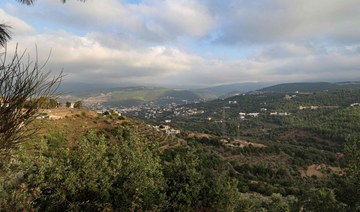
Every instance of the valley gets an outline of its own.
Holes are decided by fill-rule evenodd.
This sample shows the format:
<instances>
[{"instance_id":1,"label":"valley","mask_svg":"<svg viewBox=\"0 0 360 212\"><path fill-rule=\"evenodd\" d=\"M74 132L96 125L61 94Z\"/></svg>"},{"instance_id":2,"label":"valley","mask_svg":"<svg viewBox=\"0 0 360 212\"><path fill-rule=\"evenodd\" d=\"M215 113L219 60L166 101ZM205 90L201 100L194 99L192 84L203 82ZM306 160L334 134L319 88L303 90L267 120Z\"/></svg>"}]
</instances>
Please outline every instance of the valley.
<instances>
[{"instance_id":1,"label":"valley","mask_svg":"<svg viewBox=\"0 0 360 212\"><path fill-rule=\"evenodd\" d=\"M353 203L339 196L346 189L336 182L347 183L350 179L346 161L350 154L347 148L355 141L360 139L358 128L360 124L360 89L348 88L311 92L273 92L255 91L215 100L184 103L175 102L175 98L168 98L169 102L165 104L147 103L135 106L110 107L102 105L101 101L114 95L99 95L106 98L96 99L96 105L102 107L91 109L79 109L62 107L42 110L43 116L32 123L41 130L32 140L21 148L14 156L24 162L3 164L3 171L20 166L26 174L15 180L28 188L17 190L13 187L17 182L8 179L9 175L4 175L0 180L10 182L3 189L26 194L28 199L35 202L36 207L49 207L54 204L66 208L67 202L54 203L58 194L48 190L41 178L42 171L25 167L38 167L37 157L42 158L45 173L55 169L49 162L55 160L59 171L73 174L77 178L84 178L84 188L64 178L48 173L52 177L50 186L59 187L57 192L69 199L79 208L83 208L80 203L86 199L95 207L91 202L99 201L98 196L102 192L114 195L120 195L115 188L129 186L136 191L136 185L125 180L124 175L113 175L108 166L112 164L113 168L130 174L133 167L144 170L146 180L160 182L152 187L146 186L141 189L156 189L143 198L157 198L163 192L169 196L158 199L148 199L146 205L139 202L139 208L156 207L160 204L167 204L164 210L185 207L192 208L201 200L204 206L219 201L219 208L228 207L241 211L272 210L280 205L288 211L297 211L305 207L336 207L343 211ZM129 195L126 204L117 204L111 195L102 200L104 205L95 206L100 209L126 207L132 202L137 201L135 196ZM109 183L110 187L87 187L105 173L113 178L103 178L103 183ZM320 206L314 201L313 192L327 192ZM135 91L138 96L143 95L142 101L153 100L153 96L143 96L156 91ZM95 175L85 170L88 165L92 166L99 163L103 165L96 170L90 169ZM96 194L92 200L81 194L89 189ZM90 161L77 162L81 154ZM75 190L74 196L70 196L67 187ZM136 96L132 90L125 91L126 95ZM181 198L186 198L190 205L181 203ZM39 195L31 194L34 189L39 189ZM125 184L118 184L117 178L122 179ZM177 205L170 206L168 202L177 202ZM131 154L138 154L137 158L132 158ZM185 196L181 196L178 192L185 192ZM224 191L219 193L211 188ZM192 192L198 192L196 196L192 196ZM183 177L190 181L182 182ZM132 176L131 182L138 177ZM190 184L192 189L185 190ZM126 165L128 156L130 165ZM14 203L8 202L8 208ZM177 188L173 183L180 183ZM80 170L73 169L79 165ZM119 146L124 150L116 150ZM92 160L98 157L98 162ZM104 160L110 163L103 164ZM146 160L152 161L150 165ZM194 190L199 185L199 190Z\"/></svg>"}]
</instances>

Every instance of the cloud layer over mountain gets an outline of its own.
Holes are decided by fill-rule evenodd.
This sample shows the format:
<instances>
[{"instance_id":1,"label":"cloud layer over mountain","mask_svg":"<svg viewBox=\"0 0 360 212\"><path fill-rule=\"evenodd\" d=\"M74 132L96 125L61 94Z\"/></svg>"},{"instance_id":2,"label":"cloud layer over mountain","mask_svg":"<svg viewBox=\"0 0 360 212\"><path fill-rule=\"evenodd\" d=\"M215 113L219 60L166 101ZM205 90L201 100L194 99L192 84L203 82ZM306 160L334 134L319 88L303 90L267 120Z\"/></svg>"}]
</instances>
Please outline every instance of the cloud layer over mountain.
<instances>
[{"instance_id":1,"label":"cloud layer over mountain","mask_svg":"<svg viewBox=\"0 0 360 212\"><path fill-rule=\"evenodd\" d=\"M65 5L58 1L39 0L29 7L10 0L1 2L0 21L7 24L12 25L13 39L7 46L10 53L18 42L20 49L26 49L33 56L36 44L41 59L47 57L48 51L52 52L51 59L47 67L55 71L63 69L69 82L111 83L118 86L125 85L199 86L239 82L258 82L327 81L360 79L360 27L360 2L355 0L312 1L308 0L255 0L251 1L239 0L220 1L214 0L150 0L136 1L114 0L87 0L86 3L70 0Z\"/></svg>"}]
</instances>

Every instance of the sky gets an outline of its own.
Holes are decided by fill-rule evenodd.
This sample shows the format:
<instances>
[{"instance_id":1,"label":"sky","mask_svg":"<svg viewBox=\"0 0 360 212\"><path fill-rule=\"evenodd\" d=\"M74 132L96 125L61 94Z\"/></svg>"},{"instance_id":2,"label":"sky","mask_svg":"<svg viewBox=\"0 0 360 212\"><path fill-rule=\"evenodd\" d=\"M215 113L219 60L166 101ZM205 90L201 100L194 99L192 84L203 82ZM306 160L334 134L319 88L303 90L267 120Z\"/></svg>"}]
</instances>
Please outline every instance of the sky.
<instances>
[{"instance_id":1,"label":"sky","mask_svg":"<svg viewBox=\"0 0 360 212\"><path fill-rule=\"evenodd\" d=\"M60 0L38 0L31 6L22 5L15 0L2 0L0 4L0 23L11 25L12 39L7 45L7 52L13 52L17 44L19 51L25 51L34 60L38 57L39 62L45 62L50 54L50 58L45 67L55 73L63 70L66 82L128 86L136 85L176 87L203 87L234 83L264 82L268 83L330 81L341 81L360 80L360 0L354 0L229 0L88 0L84 2L69 0L63 5Z\"/></svg>"}]
</instances>

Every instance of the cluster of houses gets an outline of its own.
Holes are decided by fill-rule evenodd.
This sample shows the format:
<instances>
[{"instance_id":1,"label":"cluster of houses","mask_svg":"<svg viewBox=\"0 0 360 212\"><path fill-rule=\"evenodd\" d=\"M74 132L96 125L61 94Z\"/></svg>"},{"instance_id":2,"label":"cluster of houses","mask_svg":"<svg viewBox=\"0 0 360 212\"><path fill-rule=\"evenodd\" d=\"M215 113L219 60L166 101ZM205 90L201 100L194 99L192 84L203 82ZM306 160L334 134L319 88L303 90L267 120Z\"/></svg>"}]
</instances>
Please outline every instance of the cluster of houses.
<instances>
[{"instance_id":1,"label":"cluster of houses","mask_svg":"<svg viewBox=\"0 0 360 212\"><path fill-rule=\"evenodd\" d=\"M199 110L196 108L189 108L184 106L182 107L177 107L177 105L175 104L171 104L164 106L160 106L144 108L144 112L145 112L144 118L149 119L153 119L157 118L157 114L161 114L160 115L166 112L170 112L171 113L175 116L191 116L200 114L204 114L205 111L203 110Z\"/></svg>"},{"instance_id":2,"label":"cluster of houses","mask_svg":"<svg viewBox=\"0 0 360 212\"><path fill-rule=\"evenodd\" d=\"M285 95L284 99L286 100L290 100L296 97L296 95Z\"/></svg>"},{"instance_id":3,"label":"cluster of houses","mask_svg":"<svg viewBox=\"0 0 360 212\"><path fill-rule=\"evenodd\" d=\"M298 109L301 110L310 110L308 109L312 110L325 109L335 109L340 107L338 106L299 106Z\"/></svg>"},{"instance_id":4,"label":"cluster of houses","mask_svg":"<svg viewBox=\"0 0 360 212\"><path fill-rule=\"evenodd\" d=\"M250 117L253 118L258 117L260 113L259 112L255 112L249 113L240 112L239 114L239 118L243 120L245 120L245 119ZM286 116L291 115L290 113L286 112L270 112L270 115L273 116ZM264 111L263 109L262 111Z\"/></svg>"},{"instance_id":5,"label":"cluster of houses","mask_svg":"<svg viewBox=\"0 0 360 212\"><path fill-rule=\"evenodd\" d=\"M178 112L179 111L175 111L174 114L176 115L191 116L200 114L204 114L206 112L203 110L199 110L196 108L186 108L184 107L183 109Z\"/></svg>"},{"instance_id":6,"label":"cluster of houses","mask_svg":"<svg viewBox=\"0 0 360 212\"><path fill-rule=\"evenodd\" d=\"M256 117L260 114L258 113L248 113L240 112L239 115L240 120L241 119L245 119L247 117Z\"/></svg>"},{"instance_id":7,"label":"cluster of houses","mask_svg":"<svg viewBox=\"0 0 360 212\"><path fill-rule=\"evenodd\" d=\"M153 126L155 130L156 129L158 131L164 131L167 135L171 135L174 136L178 134L180 134L180 130L177 130L172 128L168 125L160 125L158 126Z\"/></svg>"}]
</instances>

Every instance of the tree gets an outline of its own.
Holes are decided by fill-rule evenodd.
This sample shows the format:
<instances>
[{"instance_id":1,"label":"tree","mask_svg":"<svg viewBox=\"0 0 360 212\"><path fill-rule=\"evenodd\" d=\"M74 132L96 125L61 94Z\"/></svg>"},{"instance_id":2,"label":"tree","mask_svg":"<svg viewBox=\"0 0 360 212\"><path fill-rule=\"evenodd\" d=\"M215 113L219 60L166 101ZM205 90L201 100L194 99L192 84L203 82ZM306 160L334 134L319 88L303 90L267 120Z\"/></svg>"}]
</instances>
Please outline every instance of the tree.
<instances>
[{"instance_id":1,"label":"tree","mask_svg":"<svg viewBox=\"0 0 360 212\"><path fill-rule=\"evenodd\" d=\"M286 201L287 199L282 196L283 195L277 193L273 193L271 196L271 201L268 205L267 207L269 212L286 212L291 211L290 208L290 204Z\"/></svg>"},{"instance_id":2,"label":"tree","mask_svg":"<svg viewBox=\"0 0 360 212\"><path fill-rule=\"evenodd\" d=\"M35 119L39 111L39 105L42 105L44 99L52 97L57 89L62 79L62 73L52 78L50 76L50 72L43 72L44 65L40 65L37 60L37 57L34 62L29 58L25 58L25 52L19 55L16 47L14 55L9 61L7 58L7 52L0 56L0 121L0 153L7 153L13 149L17 144L26 140L29 136L35 132L35 129L31 129L28 124Z\"/></svg>"},{"instance_id":3,"label":"tree","mask_svg":"<svg viewBox=\"0 0 360 212\"><path fill-rule=\"evenodd\" d=\"M323 188L317 189L315 188L310 190L302 196L300 203L304 211L345 211L345 205L337 200L333 190L328 188Z\"/></svg>"},{"instance_id":4,"label":"tree","mask_svg":"<svg viewBox=\"0 0 360 212\"><path fill-rule=\"evenodd\" d=\"M336 176L335 180L337 184L337 193L338 199L348 205L350 211L360 211L360 198L359 200L360 192L360 142L355 138L348 138L344 150L344 161L345 167L344 165L345 174L340 176Z\"/></svg>"},{"instance_id":5,"label":"tree","mask_svg":"<svg viewBox=\"0 0 360 212\"><path fill-rule=\"evenodd\" d=\"M183 155L177 154L172 164L165 168L164 173L167 182L166 195L168 199L168 203L167 208L168 211L190 211L195 209L199 201L199 197L201 190L205 183L203 175L197 170L199 167L199 158L192 152L188 152Z\"/></svg>"},{"instance_id":6,"label":"tree","mask_svg":"<svg viewBox=\"0 0 360 212\"><path fill-rule=\"evenodd\" d=\"M82 101L78 101L74 103L74 108L81 109L82 107Z\"/></svg>"},{"instance_id":7,"label":"tree","mask_svg":"<svg viewBox=\"0 0 360 212\"><path fill-rule=\"evenodd\" d=\"M201 150L196 151L183 149L177 152L172 161L164 167L164 176L166 181L167 211L234 211L239 199L239 193L237 189L237 181L231 178L228 172L222 169L217 169L220 167L225 167L221 160L215 155L213 153Z\"/></svg>"},{"instance_id":8,"label":"tree","mask_svg":"<svg viewBox=\"0 0 360 212\"><path fill-rule=\"evenodd\" d=\"M147 143L134 133L118 126L114 131L115 140L111 140L104 135L94 130L90 130L79 139L72 141L71 147L62 133L52 133L45 138L26 145L14 155L15 160L6 165L10 173L0 175L0 208L10 211L118 211L160 211L164 204L163 185L163 178L160 159L156 151L151 149L152 143ZM12 171L18 166L19 173Z\"/></svg>"},{"instance_id":9,"label":"tree","mask_svg":"<svg viewBox=\"0 0 360 212\"><path fill-rule=\"evenodd\" d=\"M34 103L34 101L38 102L37 107L40 109L49 109L56 108L58 104L56 100L52 98L42 96L38 99L29 101L27 101L24 107L26 108L31 107Z\"/></svg>"}]
</instances>

